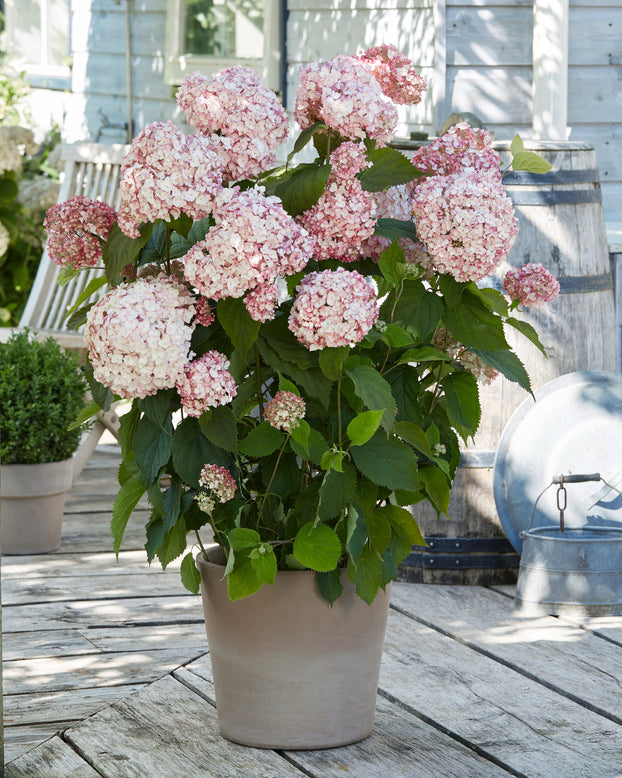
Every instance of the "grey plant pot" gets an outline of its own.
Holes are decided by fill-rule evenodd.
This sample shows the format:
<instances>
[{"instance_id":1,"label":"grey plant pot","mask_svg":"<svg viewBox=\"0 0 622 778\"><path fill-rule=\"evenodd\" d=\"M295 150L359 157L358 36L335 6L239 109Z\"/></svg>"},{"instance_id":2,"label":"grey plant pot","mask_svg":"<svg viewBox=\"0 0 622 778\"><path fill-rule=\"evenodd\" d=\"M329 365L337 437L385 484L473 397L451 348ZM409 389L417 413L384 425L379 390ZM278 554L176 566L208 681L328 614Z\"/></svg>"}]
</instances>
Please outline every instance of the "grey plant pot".
<instances>
[{"instance_id":1,"label":"grey plant pot","mask_svg":"<svg viewBox=\"0 0 622 778\"><path fill-rule=\"evenodd\" d=\"M73 458L62 461L38 464L17 464L3 465L0 469L0 544L2 555L35 554L56 551L60 546L63 515L67 491L71 488L73 475Z\"/></svg>"},{"instance_id":2,"label":"grey plant pot","mask_svg":"<svg viewBox=\"0 0 622 778\"><path fill-rule=\"evenodd\" d=\"M320 749L345 745L362 740L370 734L373 726L380 666L390 595L390 585L385 592L380 591L370 607L356 596L354 586L343 573L344 592L332 607L316 592L314 573L310 571L278 571L274 585L264 585L260 591L245 599L231 603L228 597L223 566L197 556L208 642L211 658L220 731L227 739L249 746L282 749ZM208 559L218 560L219 546L208 546Z\"/></svg>"}]
</instances>

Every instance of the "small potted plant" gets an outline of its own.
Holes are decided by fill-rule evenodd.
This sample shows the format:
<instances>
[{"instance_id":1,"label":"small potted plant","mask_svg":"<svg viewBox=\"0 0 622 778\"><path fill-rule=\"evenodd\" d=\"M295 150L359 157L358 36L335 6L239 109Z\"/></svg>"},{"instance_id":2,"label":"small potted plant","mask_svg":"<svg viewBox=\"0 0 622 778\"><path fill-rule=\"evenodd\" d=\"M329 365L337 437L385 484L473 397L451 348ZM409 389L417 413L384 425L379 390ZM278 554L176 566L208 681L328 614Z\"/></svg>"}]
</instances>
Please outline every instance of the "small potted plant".
<instances>
[{"instance_id":1,"label":"small potted plant","mask_svg":"<svg viewBox=\"0 0 622 778\"><path fill-rule=\"evenodd\" d=\"M0 346L0 449L2 498L1 503L1 548L3 554L47 553L59 549L66 492L71 488L73 472L73 455L79 444L81 433L79 428L69 429L85 404L86 382L79 365L77 353L64 351L51 336L44 341L36 340L31 332L14 333L7 343Z\"/></svg>"}]
</instances>

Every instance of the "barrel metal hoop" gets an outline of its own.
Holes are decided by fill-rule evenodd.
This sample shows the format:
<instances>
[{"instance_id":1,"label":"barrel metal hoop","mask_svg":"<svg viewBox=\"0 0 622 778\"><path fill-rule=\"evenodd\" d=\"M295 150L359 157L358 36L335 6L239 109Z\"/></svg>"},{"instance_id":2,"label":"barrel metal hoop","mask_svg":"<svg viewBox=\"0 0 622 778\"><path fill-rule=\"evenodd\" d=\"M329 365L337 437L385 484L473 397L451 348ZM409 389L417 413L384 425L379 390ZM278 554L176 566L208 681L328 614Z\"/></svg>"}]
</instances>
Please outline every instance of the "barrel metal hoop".
<instances>
[{"instance_id":1,"label":"barrel metal hoop","mask_svg":"<svg viewBox=\"0 0 622 778\"><path fill-rule=\"evenodd\" d=\"M602 194L600 188L595 189L575 190L536 190L532 191L506 190L506 193L509 197L514 205L519 206L534 206L553 205L598 203L602 202Z\"/></svg>"},{"instance_id":2,"label":"barrel metal hoop","mask_svg":"<svg viewBox=\"0 0 622 778\"><path fill-rule=\"evenodd\" d=\"M538 174L525 171L513 171L505 175L503 178L503 184L520 185L549 185L566 184L589 183L599 183L599 168L590 168L592 169L574 170L563 170L555 171L544 174Z\"/></svg>"},{"instance_id":3,"label":"barrel metal hoop","mask_svg":"<svg viewBox=\"0 0 622 778\"><path fill-rule=\"evenodd\" d=\"M435 537L425 537L428 547L414 546L411 552L402 564L409 567L444 570L457 569L513 569L519 567L520 559L507 539L503 537L485 538L457 538Z\"/></svg>"}]
</instances>

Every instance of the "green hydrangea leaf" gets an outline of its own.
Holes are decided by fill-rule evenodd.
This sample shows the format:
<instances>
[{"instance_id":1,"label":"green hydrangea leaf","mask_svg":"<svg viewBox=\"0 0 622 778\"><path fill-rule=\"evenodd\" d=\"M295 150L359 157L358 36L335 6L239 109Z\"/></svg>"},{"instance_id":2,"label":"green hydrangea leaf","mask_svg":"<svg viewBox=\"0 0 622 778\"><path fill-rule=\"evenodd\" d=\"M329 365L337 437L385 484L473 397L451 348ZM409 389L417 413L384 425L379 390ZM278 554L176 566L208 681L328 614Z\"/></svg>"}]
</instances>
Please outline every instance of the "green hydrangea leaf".
<instances>
[{"instance_id":1,"label":"green hydrangea leaf","mask_svg":"<svg viewBox=\"0 0 622 778\"><path fill-rule=\"evenodd\" d=\"M314 522L307 522L297 533L293 546L293 554L300 562L310 569L320 572L326 572L336 568L342 553L342 547L336 532L325 524L314 525Z\"/></svg>"},{"instance_id":2,"label":"green hydrangea leaf","mask_svg":"<svg viewBox=\"0 0 622 778\"><path fill-rule=\"evenodd\" d=\"M324 572L317 572L315 577L320 595L332 605L342 593L343 589L343 585L341 582L341 569L335 569Z\"/></svg>"},{"instance_id":3,"label":"green hydrangea leaf","mask_svg":"<svg viewBox=\"0 0 622 778\"><path fill-rule=\"evenodd\" d=\"M180 570L182 583L187 590L194 594L198 593L200 588L201 578L200 573L197 569L192 552L188 552L184 557L182 561Z\"/></svg>"},{"instance_id":4,"label":"green hydrangea leaf","mask_svg":"<svg viewBox=\"0 0 622 778\"><path fill-rule=\"evenodd\" d=\"M381 408L380 410L361 411L355 418L351 420L347 427L347 434L354 445L363 445L374 435L380 424L384 412Z\"/></svg>"},{"instance_id":5,"label":"green hydrangea leaf","mask_svg":"<svg viewBox=\"0 0 622 778\"><path fill-rule=\"evenodd\" d=\"M384 577L380 555L376 552L369 548L364 548L356 561L350 560L347 569L347 576L355 585L357 595L367 603L371 604L375 598L379 588L383 585Z\"/></svg>"},{"instance_id":6,"label":"green hydrangea leaf","mask_svg":"<svg viewBox=\"0 0 622 778\"><path fill-rule=\"evenodd\" d=\"M240 453L252 457L263 457L267 456L280 448L284 440L284 434L273 427L266 420L251 430L246 437L241 440L238 446Z\"/></svg>"},{"instance_id":7,"label":"green hydrangea leaf","mask_svg":"<svg viewBox=\"0 0 622 778\"><path fill-rule=\"evenodd\" d=\"M113 507L113 516L111 522L111 533L114 539L113 549L116 555L118 556L124 534L129 518L140 500L147 490L139 474L137 473L126 481L121 487L115 499Z\"/></svg>"},{"instance_id":8,"label":"green hydrangea leaf","mask_svg":"<svg viewBox=\"0 0 622 778\"><path fill-rule=\"evenodd\" d=\"M392 489L416 490L419 484L417 458L409 445L394 437L388 438L377 432L364 446L352 446L350 452L357 467L368 479L377 484Z\"/></svg>"}]
</instances>

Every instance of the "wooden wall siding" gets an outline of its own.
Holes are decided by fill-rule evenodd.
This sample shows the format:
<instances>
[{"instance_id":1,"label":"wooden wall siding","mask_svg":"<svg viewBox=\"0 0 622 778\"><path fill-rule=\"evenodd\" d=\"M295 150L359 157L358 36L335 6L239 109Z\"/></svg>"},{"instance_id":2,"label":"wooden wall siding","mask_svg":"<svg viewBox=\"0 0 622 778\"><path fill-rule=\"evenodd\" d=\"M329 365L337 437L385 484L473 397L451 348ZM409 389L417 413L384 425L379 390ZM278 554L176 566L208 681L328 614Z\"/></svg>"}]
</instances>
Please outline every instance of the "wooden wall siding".
<instances>
[{"instance_id":1,"label":"wooden wall siding","mask_svg":"<svg viewBox=\"0 0 622 778\"><path fill-rule=\"evenodd\" d=\"M412 130L433 133L435 125L434 114L435 92L434 78L435 68L435 0L330 0L288 0L289 13L287 27L287 108L292 111L301 69L311 61L328 58L345 53L354 53L382 43L390 43L412 58L428 85L424 98L418 106L400 109L399 135L407 137Z\"/></svg>"},{"instance_id":2,"label":"wooden wall siding","mask_svg":"<svg viewBox=\"0 0 622 778\"><path fill-rule=\"evenodd\" d=\"M93 140L102 124L100 110L111 124L122 124L127 121L126 86L125 0L72 0L72 48L73 60L72 81L73 101L69 140L86 139ZM131 42L132 47L131 68L133 91L133 116L135 134L148 123L175 118L178 112L169 87L163 81L164 47L166 20L166 0L134 0L130 6ZM103 128L100 140L104 142L121 142L125 140L123 129Z\"/></svg>"}]
</instances>

